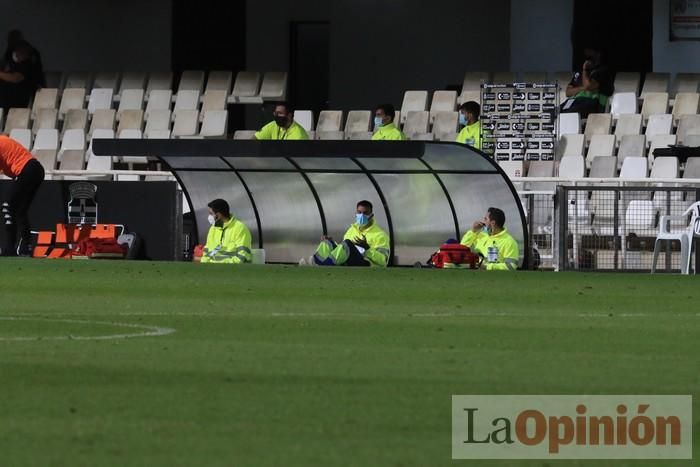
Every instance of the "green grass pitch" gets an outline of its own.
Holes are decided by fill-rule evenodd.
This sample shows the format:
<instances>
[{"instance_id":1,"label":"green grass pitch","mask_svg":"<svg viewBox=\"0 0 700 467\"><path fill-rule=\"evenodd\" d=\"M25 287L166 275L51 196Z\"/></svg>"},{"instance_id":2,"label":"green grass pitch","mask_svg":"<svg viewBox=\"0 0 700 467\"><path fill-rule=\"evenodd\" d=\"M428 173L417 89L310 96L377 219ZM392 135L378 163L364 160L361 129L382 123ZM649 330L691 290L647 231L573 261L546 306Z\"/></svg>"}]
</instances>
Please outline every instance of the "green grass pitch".
<instances>
[{"instance_id":1,"label":"green grass pitch","mask_svg":"<svg viewBox=\"0 0 700 467\"><path fill-rule=\"evenodd\" d=\"M693 394L695 401L694 452L700 445L700 277L567 273L497 273L403 269L302 268L290 266L206 266L178 263L52 261L12 259L0 261L0 466L10 466L516 466L691 466L694 462L622 461L451 461L451 394ZM146 332L169 327L176 332L162 336L88 340L82 338Z\"/></svg>"}]
</instances>

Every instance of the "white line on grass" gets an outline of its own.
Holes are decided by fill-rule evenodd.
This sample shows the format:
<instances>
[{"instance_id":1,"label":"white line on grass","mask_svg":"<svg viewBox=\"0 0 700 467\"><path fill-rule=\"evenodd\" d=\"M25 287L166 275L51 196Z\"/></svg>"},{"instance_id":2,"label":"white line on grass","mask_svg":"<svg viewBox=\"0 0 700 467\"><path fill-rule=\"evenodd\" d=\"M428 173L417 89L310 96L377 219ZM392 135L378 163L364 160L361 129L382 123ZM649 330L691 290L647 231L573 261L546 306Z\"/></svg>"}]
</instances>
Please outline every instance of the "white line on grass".
<instances>
[{"instance_id":1,"label":"white line on grass","mask_svg":"<svg viewBox=\"0 0 700 467\"><path fill-rule=\"evenodd\" d=\"M87 320L65 319L61 319L37 317L24 317L15 316L11 317L0 317L0 321L38 321L77 324L81 324L139 329L143 332L116 334L92 336L79 336L74 335L60 336L0 336L0 341L26 341L49 340L101 340L124 339L140 337L154 337L167 335L175 332L176 330L172 328L126 323Z\"/></svg>"}]
</instances>

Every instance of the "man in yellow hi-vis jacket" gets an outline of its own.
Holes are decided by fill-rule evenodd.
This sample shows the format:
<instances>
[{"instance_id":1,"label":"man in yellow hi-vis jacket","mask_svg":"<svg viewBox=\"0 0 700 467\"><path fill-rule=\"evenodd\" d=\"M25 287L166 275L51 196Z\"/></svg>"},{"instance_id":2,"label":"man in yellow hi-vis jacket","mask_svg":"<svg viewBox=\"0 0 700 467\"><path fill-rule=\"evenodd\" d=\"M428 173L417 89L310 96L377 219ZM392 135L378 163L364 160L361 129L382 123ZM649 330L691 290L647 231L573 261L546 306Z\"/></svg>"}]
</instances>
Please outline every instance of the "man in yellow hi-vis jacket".
<instances>
[{"instance_id":1,"label":"man in yellow hi-vis jacket","mask_svg":"<svg viewBox=\"0 0 700 467\"><path fill-rule=\"evenodd\" d=\"M215 263L238 264L251 262L251 234L246 225L231 215L228 203L222 199L215 199L208 204L209 212L208 220L211 225L200 263Z\"/></svg>"},{"instance_id":2,"label":"man in yellow hi-vis jacket","mask_svg":"<svg viewBox=\"0 0 700 467\"><path fill-rule=\"evenodd\" d=\"M329 265L364 266L386 267L389 261L390 251L390 243L389 236L375 223L372 204L368 201L364 200L357 203L355 221L347 230L341 243L335 243L332 238L324 236L314 255L308 259L308 264ZM299 264L306 264L306 260L302 259Z\"/></svg>"},{"instance_id":3,"label":"man in yellow hi-vis jacket","mask_svg":"<svg viewBox=\"0 0 700 467\"><path fill-rule=\"evenodd\" d=\"M490 207L483 220L475 222L471 230L466 233L460 243L468 247L483 257L482 268L489 270L496 270L513 271L517 269L519 258L519 249L517 243L504 227L505 221L505 214L501 209Z\"/></svg>"}]
</instances>

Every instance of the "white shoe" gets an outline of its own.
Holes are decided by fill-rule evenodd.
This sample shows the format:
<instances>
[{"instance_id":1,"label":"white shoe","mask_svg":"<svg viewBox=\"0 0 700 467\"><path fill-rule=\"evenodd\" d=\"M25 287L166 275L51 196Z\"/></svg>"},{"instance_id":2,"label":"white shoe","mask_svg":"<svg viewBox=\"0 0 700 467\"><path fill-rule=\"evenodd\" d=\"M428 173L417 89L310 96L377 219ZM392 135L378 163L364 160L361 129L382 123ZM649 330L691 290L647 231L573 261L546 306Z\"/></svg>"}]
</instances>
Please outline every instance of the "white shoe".
<instances>
[{"instance_id":1,"label":"white shoe","mask_svg":"<svg viewBox=\"0 0 700 467\"><path fill-rule=\"evenodd\" d=\"M302 258L298 261L298 265L301 266L307 266L307 263L305 259L303 258Z\"/></svg>"},{"instance_id":2,"label":"white shoe","mask_svg":"<svg viewBox=\"0 0 700 467\"><path fill-rule=\"evenodd\" d=\"M314 258L314 255L310 255L307 261L307 262L309 266L317 266L316 262Z\"/></svg>"}]
</instances>

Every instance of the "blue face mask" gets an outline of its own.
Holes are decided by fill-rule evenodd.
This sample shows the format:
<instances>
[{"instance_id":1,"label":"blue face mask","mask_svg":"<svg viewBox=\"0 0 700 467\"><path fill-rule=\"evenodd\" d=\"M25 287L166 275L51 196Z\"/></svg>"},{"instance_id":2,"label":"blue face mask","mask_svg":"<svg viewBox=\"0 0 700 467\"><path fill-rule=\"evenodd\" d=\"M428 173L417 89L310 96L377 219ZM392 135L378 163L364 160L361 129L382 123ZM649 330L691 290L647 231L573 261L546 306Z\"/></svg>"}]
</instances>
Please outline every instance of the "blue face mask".
<instances>
[{"instance_id":1,"label":"blue face mask","mask_svg":"<svg viewBox=\"0 0 700 467\"><path fill-rule=\"evenodd\" d=\"M375 115L374 122L375 128L379 128L383 126L383 121L381 117L376 117Z\"/></svg>"},{"instance_id":2,"label":"blue face mask","mask_svg":"<svg viewBox=\"0 0 700 467\"><path fill-rule=\"evenodd\" d=\"M464 113L459 113L459 124L462 125L467 125L467 119Z\"/></svg>"},{"instance_id":3,"label":"blue face mask","mask_svg":"<svg viewBox=\"0 0 700 467\"><path fill-rule=\"evenodd\" d=\"M371 219L371 215L367 216L369 215L362 213L356 213L356 223L360 226L364 226L368 224L370 219Z\"/></svg>"}]
</instances>

